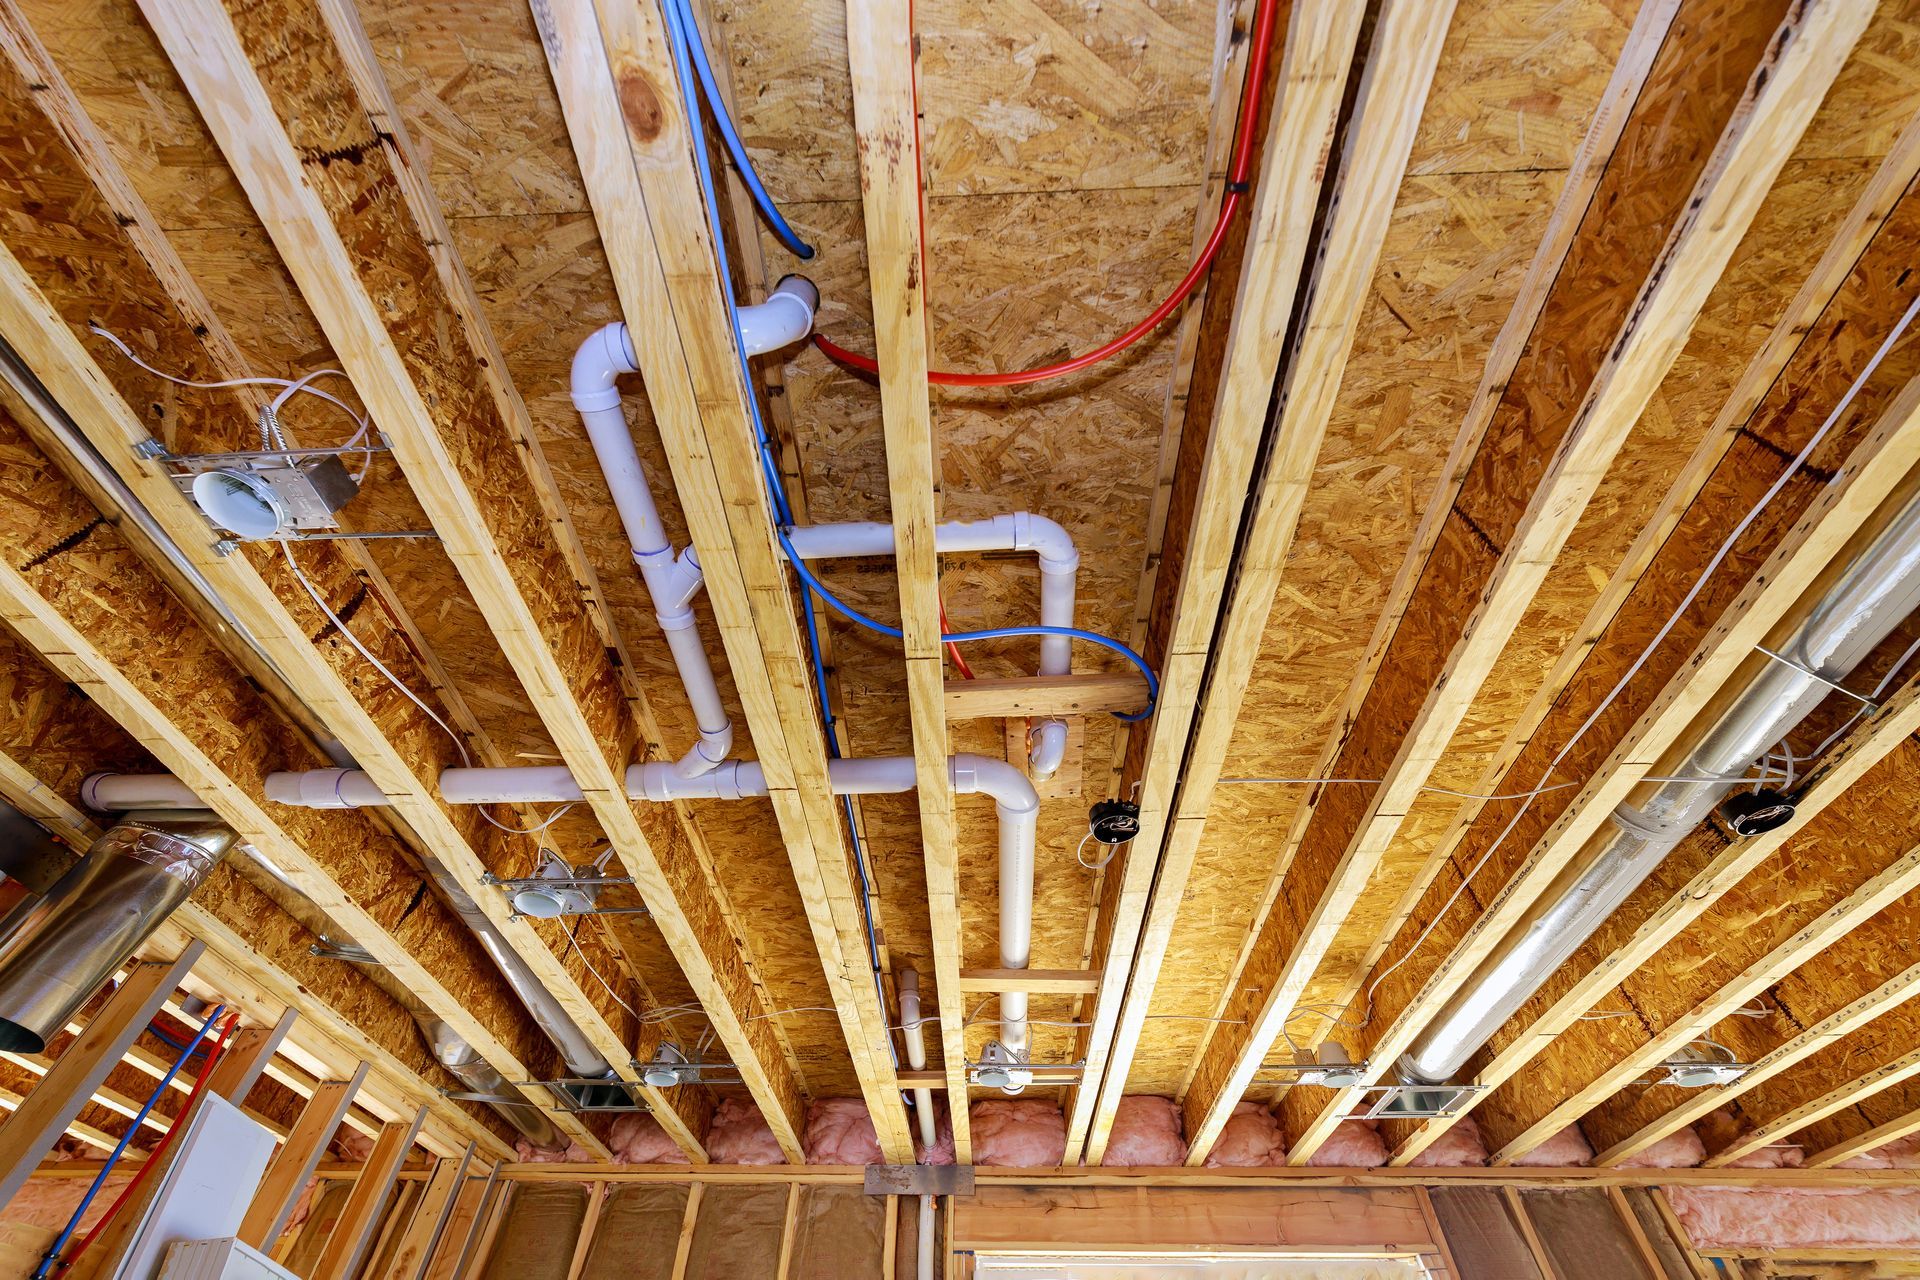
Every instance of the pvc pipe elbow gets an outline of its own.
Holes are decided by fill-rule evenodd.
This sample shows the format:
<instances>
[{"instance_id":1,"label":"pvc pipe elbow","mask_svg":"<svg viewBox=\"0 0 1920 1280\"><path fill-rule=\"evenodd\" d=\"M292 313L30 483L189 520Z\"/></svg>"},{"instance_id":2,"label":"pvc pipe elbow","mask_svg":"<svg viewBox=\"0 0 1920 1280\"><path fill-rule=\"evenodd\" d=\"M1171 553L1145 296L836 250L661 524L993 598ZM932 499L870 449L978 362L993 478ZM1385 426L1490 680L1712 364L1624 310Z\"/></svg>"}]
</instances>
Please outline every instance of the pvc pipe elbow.
<instances>
[{"instance_id":1,"label":"pvc pipe elbow","mask_svg":"<svg viewBox=\"0 0 1920 1280\"><path fill-rule=\"evenodd\" d=\"M1003 760L969 753L954 755L950 762L950 779L956 791L963 793L979 793L991 796L1002 810L1009 813L1035 813L1039 806L1039 799L1031 780L1023 771Z\"/></svg>"},{"instance_id":2,"label":"pvc pipe elbow","mask_svg":"<svg viewBox=\"0 0 1920 1280\"><path fill-rule=\"evenodd\" d=\"M615 321L594 332L578 348L571 367L570 389L572 401L577 410L584 412L619 407L620 397L616 381L619 374L639 371L624 322Z\"/></svg>"},{"instance_id":3,"label":"pvc pipe elbow","mask_svg":"<svg viewBox=\"0 0 1920 1280\"><path fill-rule=\"evenodd\" d=\"M780 280L765 303L738 308L738 320L744 353L750 357L785 347L802 340L811 332L819 300L818 289L802 275L788 275Z\"/></svg>"},{"instance_id":4,"label":"pvc pipe elbow","mask_svg":"<svg viewBox=\"0 0 1920 1280\"><path fill-rule=\"evenodd\" d=\"M1078 570L1079 554L1071 536L1064 527L1048 517L1026 512L1018 512L1013 515L1015 530L1015 550L1034 551L1038 555L1043 572L1071 574Z\"/></svg>"},{"instance_id":5,"label":"pvc pipe elbow","mask_svg":"<svg viewBox=\"0 0 1920 1280\"><path fill-rule=\"evenodd\" d=\"M1033 781L1045 781L1059 769L1064 761L1068 736L1068 726L1063 720L1049 719L1036 723L1031 734L1029 749L1029 771Z\"/></svg>"},{"instance_id":6,"label":"pvc pipe elbow","mask_svg":"<svg viewBox=\"0 0 1920 1280\"><path fill-rule=\"evenodd\" d=\"M710 773L727 763L733 742L733 729L730 721L715 730L702 729L699 738L683 757L672 766L677 776L686 779L697 778Z\"/></svg>"}]
</instances>

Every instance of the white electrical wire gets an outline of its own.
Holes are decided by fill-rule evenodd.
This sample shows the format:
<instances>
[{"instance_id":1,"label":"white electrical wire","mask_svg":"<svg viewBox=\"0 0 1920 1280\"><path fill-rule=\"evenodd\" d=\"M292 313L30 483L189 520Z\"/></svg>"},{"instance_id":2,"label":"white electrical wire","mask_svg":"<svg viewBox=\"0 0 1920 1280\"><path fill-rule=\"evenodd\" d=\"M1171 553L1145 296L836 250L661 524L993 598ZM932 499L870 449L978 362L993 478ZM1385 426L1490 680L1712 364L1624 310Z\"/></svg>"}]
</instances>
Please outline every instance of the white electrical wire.
<instances>
[{"instance_id":1,"label":"white electrical wire","mask_svg":"<svg viewBox=\"0 0 1920 1280\"><path fill-rule=\"evenodd\" d=\"M1596 723L1665 640L1754 521L1796 475L1843 416L1868 380L1920 310L1920 295L1915 298L1824 421L1753 506L1724 539L1678 605L1600 703L1587 716L1542 772L1542 780L1552 775L1571 750ZM1413 957L1531 807L1534 796L1530 794L1403 955L1374 979L1366 991L1369 1021L1378 987Z\"/></svg>"},{"instance_id":2,"label":"white electrical wire","mask_svg":"<svg viewBox=\"0 0 1920 1280\"><path fill-rule=\"evenodd\" d=\"M340 447L345 450L360 446L370 432L370 423L366 415L340 399L309 384L324 376L348 377L342 370L331 368L316 369L296 380L268 377L247 377L215 381L200 381L185 379L161 371L138 356L124 340L98 324L90 324L90 330L106 339L129 361L149 373L177 385L198 389L219 389L244 386L274 386L282 389L262 411L260 428L263 451L283 450L288 447L278 425L278 412L296 393L305 393L337 406L355 421L358 430ZM360 471L354 478L357 484L363 477L371 459L371 447L362 449L364 459Z\"/></svg>"},{"instance_id":3,"label":"white electrical wire","mask_svg":"<svg viewBox=\"0 0 1920 1280\"><path fill-rule=\"evenodd\" d=\"M578 932L579 928L579 917L576 917L574 925L569 932L569 938L574 951L587 971L622 1009L637 1019L641 1019L642 1015L624 1000L618 992L597 969L588 958L584 948L579 946Z\"/></svg>"}]
</instances>

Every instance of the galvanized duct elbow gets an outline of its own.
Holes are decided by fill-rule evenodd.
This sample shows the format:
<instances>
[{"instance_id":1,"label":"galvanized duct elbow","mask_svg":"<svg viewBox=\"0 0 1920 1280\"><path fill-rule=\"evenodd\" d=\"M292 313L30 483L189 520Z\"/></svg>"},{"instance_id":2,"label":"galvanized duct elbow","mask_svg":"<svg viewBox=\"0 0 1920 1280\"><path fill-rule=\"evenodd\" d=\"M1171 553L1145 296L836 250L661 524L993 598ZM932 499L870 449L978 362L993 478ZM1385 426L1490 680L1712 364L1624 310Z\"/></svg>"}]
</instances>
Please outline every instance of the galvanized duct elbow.
<instances>
[{"instance_id":1,"label":"galvanized duct elbow","mask_svg":"<svg viewBox=\"0 0 1920 1280\"><path fill-rule=\"evenodd\" d=\"M37 897L22 902L0 922L0 1050L29 1053L43 1052L48 1042L156 929L204 880L235 843L234 832L208 813L168 812L127 814L91 845L85 856Z\"/></svg>"}]
</instances>

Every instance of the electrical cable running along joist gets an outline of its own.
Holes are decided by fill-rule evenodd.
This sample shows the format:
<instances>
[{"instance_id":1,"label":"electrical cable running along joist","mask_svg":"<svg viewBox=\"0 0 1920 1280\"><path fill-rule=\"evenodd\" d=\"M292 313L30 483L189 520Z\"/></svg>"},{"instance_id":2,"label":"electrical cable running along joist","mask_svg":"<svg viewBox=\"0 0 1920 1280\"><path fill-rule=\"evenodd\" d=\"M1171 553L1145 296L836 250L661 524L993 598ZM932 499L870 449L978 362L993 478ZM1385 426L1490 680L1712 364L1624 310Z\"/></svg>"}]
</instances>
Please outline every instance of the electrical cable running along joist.
<instances>
[{"instance_id":1,"label":"electrical cable running along joist","mask_svg":"<svg viewBox=\"0 0 1920 1280\"><path fill-rule=\"evenodd\" d=\"M930 369L927 381L941 386L992 387L1030 384L1072 374L1102 362L1134 345L1172 315L1200 284L1221 249L1229 227L1248 191L1254 130L1276 21L1277 0L1258 0L1232 157L1225 192L1213 229L1195 261L1168 297L1138 324L1099 347L1059 363L1018 371L979 374ZM817 333L812 341L828 357L844 365L870 373L878 373L877 360L842 347ZM772 220L779 217L769 205L764 206Z\"/></svg>"}]
</instances>

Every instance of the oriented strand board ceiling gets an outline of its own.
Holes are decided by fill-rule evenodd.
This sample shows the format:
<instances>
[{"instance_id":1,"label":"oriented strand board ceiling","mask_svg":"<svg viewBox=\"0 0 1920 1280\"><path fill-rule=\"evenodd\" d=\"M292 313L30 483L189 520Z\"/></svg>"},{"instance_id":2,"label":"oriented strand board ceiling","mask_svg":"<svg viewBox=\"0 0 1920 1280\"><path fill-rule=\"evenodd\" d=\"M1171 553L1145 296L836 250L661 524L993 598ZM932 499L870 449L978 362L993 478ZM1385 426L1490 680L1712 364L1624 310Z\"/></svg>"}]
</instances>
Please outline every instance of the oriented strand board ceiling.
<instances>
[{"instance_id":1,"label":"oriented strand board ceiling","mask_svg":"<svg viewBox=\"0 0 1920 1280\"><path fill-rule=\"evenodd\" d=\"M1067 766L1041 789L1032 967L1101 973L1099 996L1036 995L1034 1061L1091 1065L1084 1088L1035 1088L1069 1113L1068 1160L1099 1157L1121 1092L1178 1099L1199 1160L1242 1098L1272 1105L1303 1160L1357 1099L1281 1081L1296 1051L1333 1038L1382 1073L1478 956L1478 922L1549 889L1595 778L1666 768L1681 726L1647 747L1637 735L1670 705L1721 706L1733 668L1690 686L1695 654L1755 609L1791 622L1797 596L1884 519L1862 510L1818 563L1793 561L1795 594L1760 600L1768 556L1789 554L1860 475L1898 497L1909 459L1895 430L1920 347L1897 342L1810 459L1792 463L1913 298L1920 3L1883 0L1856 34L1825 5L1684 0L1489 0L1368 6L1353 57L1312 63L1321 5L1283 1L1264 110L1294 111L1316 76L1345 87L1325 155L1262 153L1253 197L1294 182L1312 216L1266 230L1302 255L1275 279L1241 274L1267 250L1235 241L1181 316L1109 363L1033 387L930 389L940 519L1038 511L1065 525L1080 548L1078 627L1127 640L1171 674L1159 717L1188 716L1166 743L1106 715L1074 719ZM438 370L473 403L476 507L513 513L544 567L541 616L575 639L587 722L629 726L634 759L675 760L697 730L566 384L580 340L623 314L598 173L584 174L534 11L490 0L338 4L363 34L412 150L326 73L333 30L259 6L234 6L275 104L302 103L315 137L360 129L423 189L369 167L365 206L437 204L450 241L407 244L457 259L473 292L388 299L386 325L489 330L505 368ZM1694 1116L1697 1097L1643 1083L1665 1054L1705 1036L1771 1071L1726 1096L1740 1134L1804 1121L1828 1148L1898 1128L1915 1108L1851 1111L1808 1082L1904 1070L1897 924L1910 909L1902 783L1915 764L1884 733L1903 702L1854 724L1837 696L1787 740L1800 753L1841 732L1806 784L1808 820L1760 853L1704 826L1481 1054L1476 1120L1491 1152L1513 1159L1578 1118L1603 1157L1625 1158ZM1095 347L1169 294L1213 223L1229 158L1256 0L935 0L915 6L930 363L977 373L1037 366ZM40 115L55 94L13 67L0 240L148 430L199 451L251 439L247 407L129 370L85 325L95 319L185 378L223 371L163 272L126 270L146 234L166 245L249 371L278 378L361 359L271 214L264 218L136 0L12 0L6 21L38 38L72 94L65 137ZM885 1046L849 1043L847 991L873 985L855 902L814 885L780 803L755 799L641 808L691 926L664 909L524 933L612 1036L646 1055L657 1037L761 1047L789 1102L889 1094ZM462 738L457 749L368 671L269 556L242 551L289 601L353 706L415 766L556 764L577 750L467 567L431 538L298 553L351 626L412 672ZM798 270L821 288L820 332L860 352L876 346L845 0L714 0L701 11L748 152L790 220L820 253L801 263L730 193L722 202L743 298ZM888 520L894 505L880 383L803 346L755 366L799 522ZM906 794L857 803L873 952L887 976L939 967L920 805ZM822 615L836 741L848 756L910 755L917 742L899 644ZM944 555L938 589L955 629L1031 622L1039 604L1032 556ZM996 815L982 796L957 801L960 968L998 965ZM536 835L461 825L474 868L523 875L543 844L585 862L624 838L586 803ZM8 746L65 796L87 769L142 760L153 735L126 724ZM703 531L668 483L688 451L636 377L624 408L676 546ZM441 498L382 454L349 517L360 530L430 528ZM1120 793L1174 817L1104 867L1083 840L1090 803ZM1236 321L1268 295L1293 299L1276 372L1225 366ZM895 564L853 559L820 570L847 603L889 621L902 614ZM461 990L538 1073L547 1049L483 976ZM401 900L434 836L364 823ZM948 749L1019 759L1022 720L952 722ZM27 509L56 503L25 480L6 493L22 573L45 568ZM1642 663L1718 545L1778 478L1781 489ZM767 713L719 662L721 692L749 760ZM1032 640L973 646L980 677L1031 673ZM105 217L99 157L122 170L141 216ZM965 993L969 1060L997 1033L990 995ZM1902 680L1911 622L1853 677ZM402 260L399 243L367 234L345 256L363 272ZM312 743L279 728L260 770L311 763ZM1411 1160L1448 1125L1388 1125L1388 1150ZM1304 472L1298 516L1263 526L1288 467ZM329 193L366 155L300 154ZM75 662L21 628L44 687ZM680 308L658 322L695 351L719 343ZM135 545L98 570L127 599ZM1081 645L1076 671L1125 671L1116 656ZM19 475L42 471L44 442L21 431ZM710 654L729 641L705 602L696 611ZM391 1007L339 997L405 1039ZM323 439L335 424L302 408L291 429ZM1825 40L1831 54L1798 80L1793 57ZM1209 526L1229 559L1189 563ZM1610 430L1590 474L1567 458ZM58 509L85 525L85 495L61 489ZM1198 615L1180 591L1211 573ZM1829 910L1847 926L1807 941Z\"/></svg>"}]
</instances>

